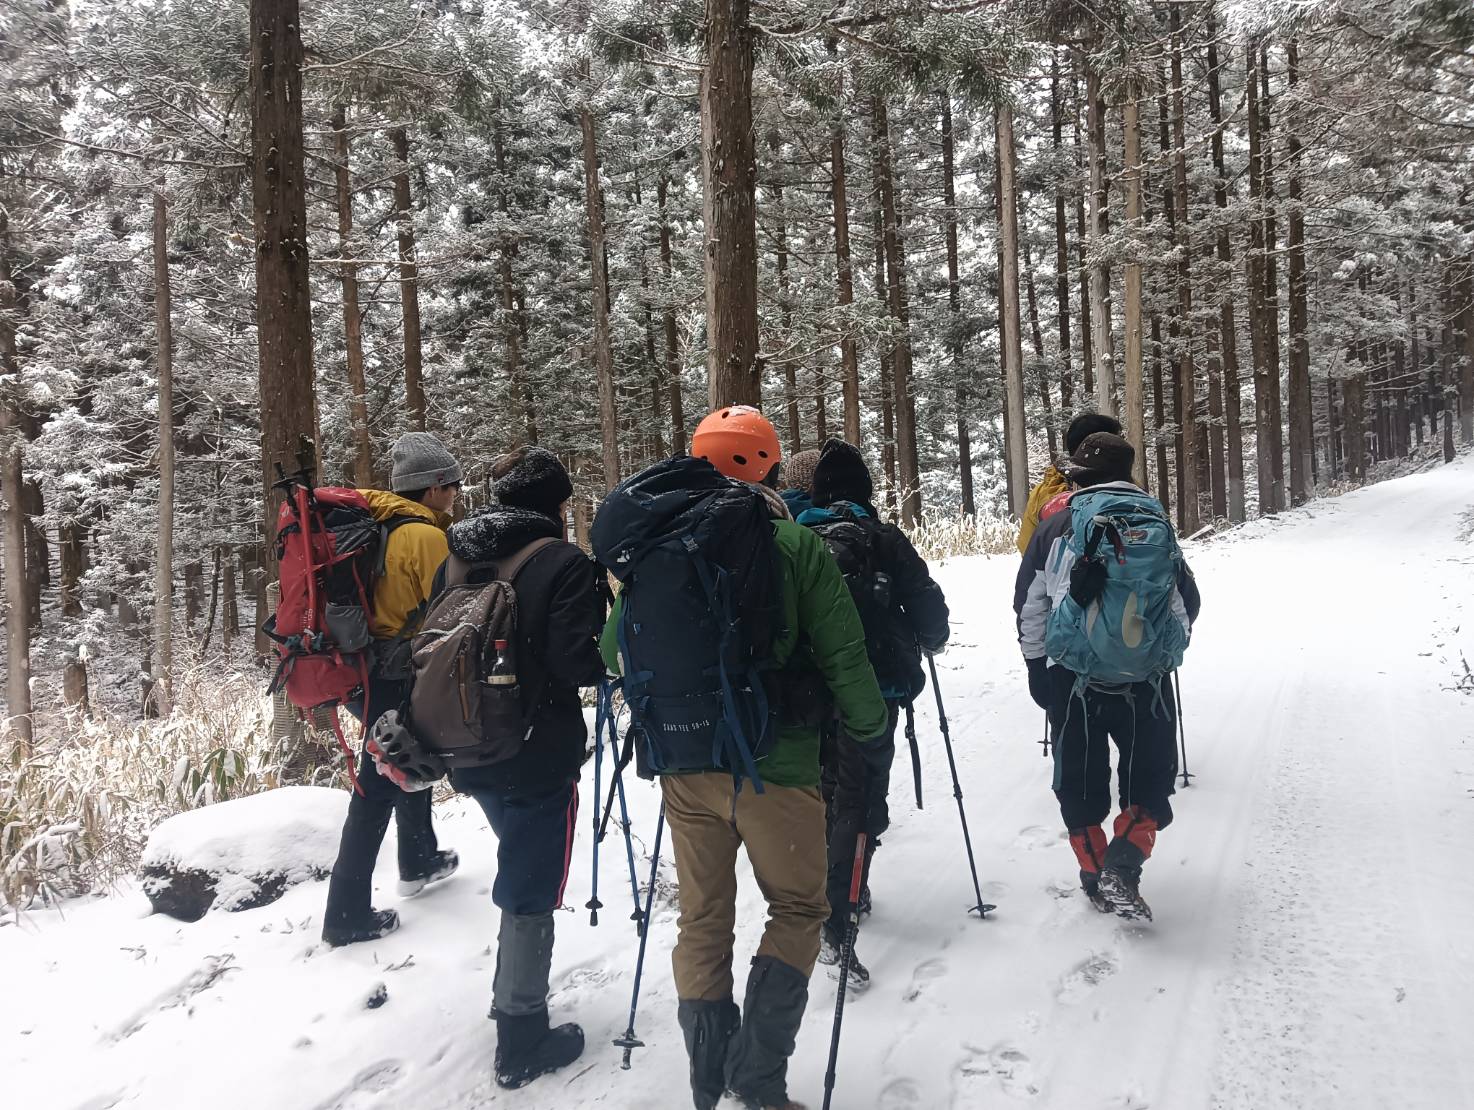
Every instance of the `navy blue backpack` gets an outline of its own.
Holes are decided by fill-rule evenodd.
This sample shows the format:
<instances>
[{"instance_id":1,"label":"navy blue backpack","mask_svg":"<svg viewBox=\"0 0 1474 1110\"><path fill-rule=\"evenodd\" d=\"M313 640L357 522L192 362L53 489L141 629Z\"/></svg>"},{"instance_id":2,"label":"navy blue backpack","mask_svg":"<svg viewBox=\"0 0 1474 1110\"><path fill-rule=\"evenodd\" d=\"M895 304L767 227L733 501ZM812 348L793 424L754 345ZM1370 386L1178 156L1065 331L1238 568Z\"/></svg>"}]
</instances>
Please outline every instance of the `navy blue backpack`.
<instances>
[{"instance_id":1,"label":"navy blue backpack","mask_svg":"<svg viewBox=\"0 0 1474 1110\"><path fill-rule=\"evenodd\" d=\"M781 571L767 501L758 490L725 477L705 460L682 456L658 463L620 483L601 504L589 535L596 559L621 583L618 640L625 702L630 708L638 771L644 776L701 771L725 771L763 791L758 765L777 736L776 709L764 687L763 673L782 625Z\"/></svg>"}]
</instances>

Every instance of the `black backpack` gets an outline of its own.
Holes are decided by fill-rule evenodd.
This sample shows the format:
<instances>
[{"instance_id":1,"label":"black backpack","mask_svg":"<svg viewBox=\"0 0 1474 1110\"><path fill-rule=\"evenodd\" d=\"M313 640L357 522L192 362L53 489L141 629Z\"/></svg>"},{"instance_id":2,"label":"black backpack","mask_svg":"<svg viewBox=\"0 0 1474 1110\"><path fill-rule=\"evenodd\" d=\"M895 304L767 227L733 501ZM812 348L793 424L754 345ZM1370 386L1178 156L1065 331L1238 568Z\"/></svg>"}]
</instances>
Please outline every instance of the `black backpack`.
<instances>
[{"instance_id":1,"label":"black backpack","mask_svg":"<svg viewBox=\"0 0 1474 1110\"><path fill-rule=\"evenodd\" d=\"M885 526L874 517L840 500L822 509L810 510L805 515L805 524L822 538L836 562L855 602L866 636L867 654L882 686L904 686L918 692L912 673L914 652L910 651L911 637L894 595L892 578L885 568L879 553L879 545Z\"/></svg>"},{"instance_id":2,"label":"black backpack","mask_svg":"<svg viewBox=\"0 0 1474 1110\"><path fill-rule=\"evenodd\" d=\"M595 558L621 583L622 614L617 631L625 700L630 709L639 772L644 776L720 769L749 780L762 792L758 765L777 735L776 713L766 691L762 674L782 625L781 571L766 498L754 489L724 477L706 460L679 456L657 464L617 485L601 505L589 533Z\"/></svg>"}]
</instances>

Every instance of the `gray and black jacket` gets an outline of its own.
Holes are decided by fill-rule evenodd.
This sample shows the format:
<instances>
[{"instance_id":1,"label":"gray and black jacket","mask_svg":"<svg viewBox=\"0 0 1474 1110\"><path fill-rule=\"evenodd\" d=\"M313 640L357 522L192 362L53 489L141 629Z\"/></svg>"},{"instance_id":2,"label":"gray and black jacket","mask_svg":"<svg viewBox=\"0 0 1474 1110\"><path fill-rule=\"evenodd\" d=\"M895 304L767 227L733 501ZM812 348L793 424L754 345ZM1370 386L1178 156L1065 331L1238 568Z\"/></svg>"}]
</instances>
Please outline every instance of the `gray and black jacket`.
<instances>
[{"instance_id":1,"label":"gray and black jacket","mask_svg":"<svg viewBox=\"0 0 1474 1110\"><path fill-rule=\"evenodd\" d=\"M1066 508L1040 523L1025 551L1016 581L1014 600L1020 646L1025 660L1045 658L1045 636L1050 615L1069 593L1071 572L1076 558L1068 546L1073 534L1072 513ZM1201 598L1191 571L1184 558L1179 566L1173 605L1173 613L1189 633L1199 613ZM1128 482L1114 482L1090 488L1134 490L1139 488Z\"/></svg>"}]
</instances>

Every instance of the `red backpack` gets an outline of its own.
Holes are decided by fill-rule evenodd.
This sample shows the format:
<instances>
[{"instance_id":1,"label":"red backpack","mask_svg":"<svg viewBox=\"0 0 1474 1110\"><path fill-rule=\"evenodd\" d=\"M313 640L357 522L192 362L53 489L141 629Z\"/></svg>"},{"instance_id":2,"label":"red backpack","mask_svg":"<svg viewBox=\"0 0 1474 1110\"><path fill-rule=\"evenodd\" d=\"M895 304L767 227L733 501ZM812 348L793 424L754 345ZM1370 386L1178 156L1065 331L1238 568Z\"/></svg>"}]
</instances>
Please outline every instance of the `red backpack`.
<instances>
[{"instance_id":1,"label":"red backpack","mask_svg":"<svg viewBox=\"0 0 1474 1110\"><path fill-rule=\"evenodd\" d=\"M389 534L410 518L376 521L366 499L357 490L337 487L309 487L299 475L282 483L288 494L279 512L276 529L280 596L276 612L267 621L263 630L276 643L280 661L268 692L284 691L288 700L300 709L334 707L331 717L335 733L348 758L349 777L359 792L353 756L338 722L336 707L366 695L373 640L371 632L375 586L384 572L384 556ZM369 708L364 706L365 726L370 720Z\"/></svg>"}]
</instances>

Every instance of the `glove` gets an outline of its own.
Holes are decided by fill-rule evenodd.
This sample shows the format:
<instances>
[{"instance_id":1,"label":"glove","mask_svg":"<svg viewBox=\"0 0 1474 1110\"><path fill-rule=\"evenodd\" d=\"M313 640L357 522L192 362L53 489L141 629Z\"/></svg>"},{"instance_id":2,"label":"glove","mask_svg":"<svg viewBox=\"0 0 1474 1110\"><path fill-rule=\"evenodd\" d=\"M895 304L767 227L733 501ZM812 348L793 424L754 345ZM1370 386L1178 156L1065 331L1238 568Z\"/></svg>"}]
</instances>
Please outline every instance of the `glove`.
<instances>
[{"instance_id":1,"label":"glove","mask_svg":"<svg viewBox=\"0 0 1474 1110\"><path fill-rule=\"evenodd\" d=\"M1049 711L1053 700L1052 682L1048 673L1047 657L1041 657L1025 660L1028 671L1028 684L1031 697L1039 708Z\"/></svg>"},{"instance_id":2,"label":"glove","mask_svg":"<svg viewBox=\"0 0 1474 1110\"><path fill-rule=\"evenodd\" d=\"M1107 579L1107 570L1104 563L1094 558L1080 558L1071 569L1069 595L1082 609L1086 608L1100 597L1105 587Z\"/></svg>"}]
</instances>

